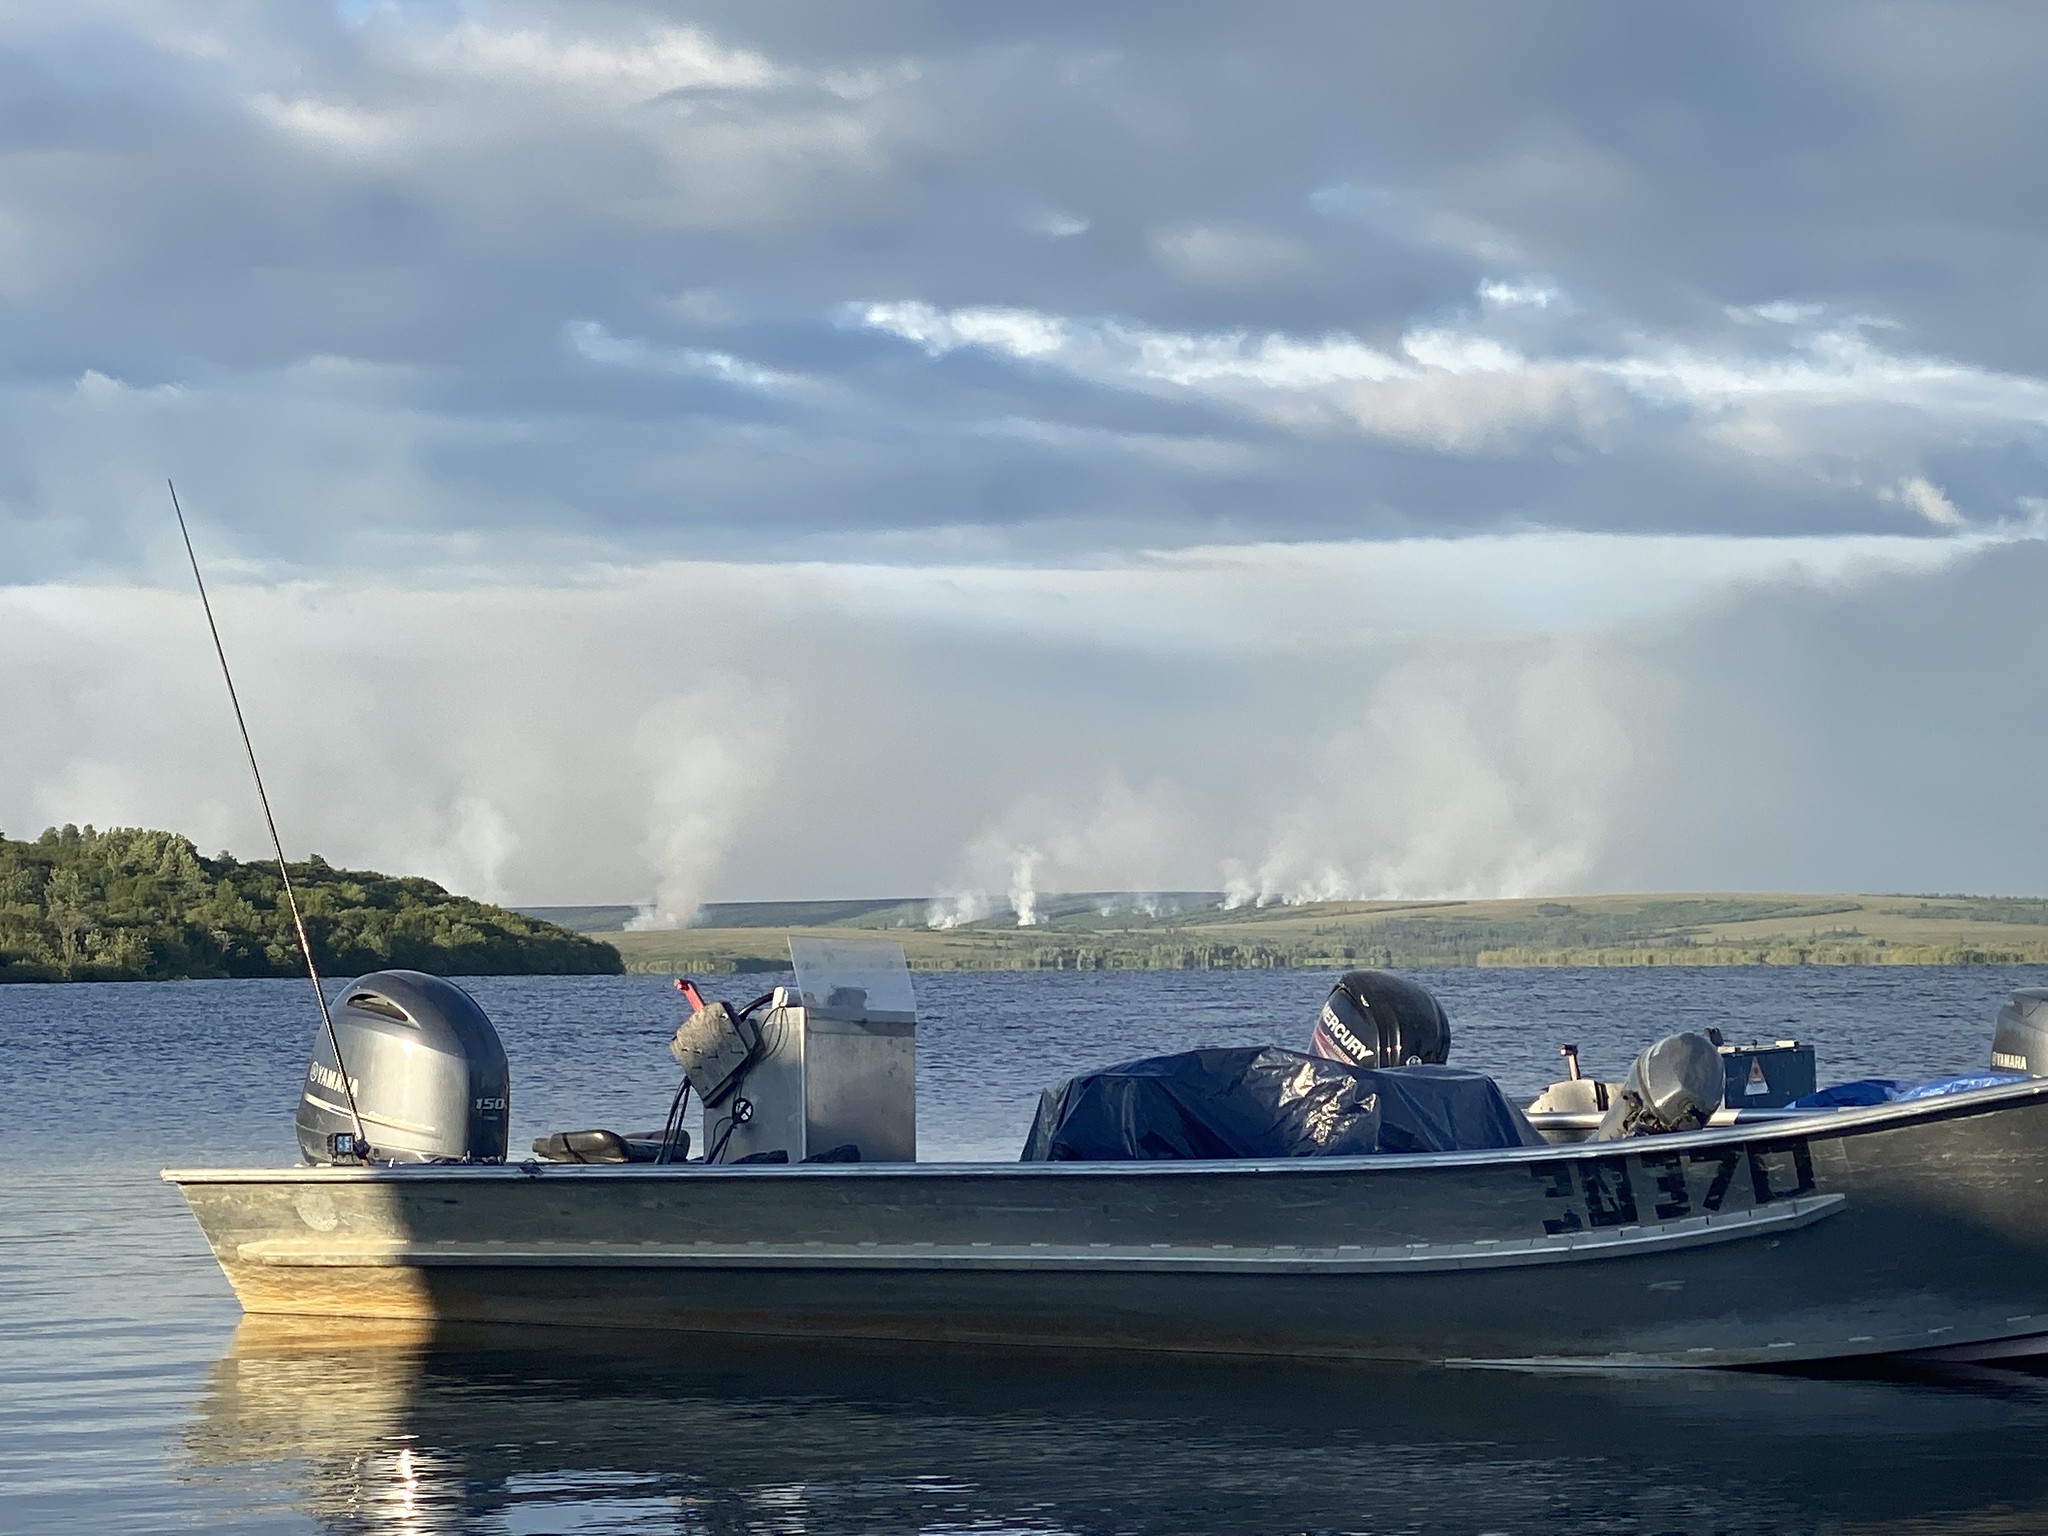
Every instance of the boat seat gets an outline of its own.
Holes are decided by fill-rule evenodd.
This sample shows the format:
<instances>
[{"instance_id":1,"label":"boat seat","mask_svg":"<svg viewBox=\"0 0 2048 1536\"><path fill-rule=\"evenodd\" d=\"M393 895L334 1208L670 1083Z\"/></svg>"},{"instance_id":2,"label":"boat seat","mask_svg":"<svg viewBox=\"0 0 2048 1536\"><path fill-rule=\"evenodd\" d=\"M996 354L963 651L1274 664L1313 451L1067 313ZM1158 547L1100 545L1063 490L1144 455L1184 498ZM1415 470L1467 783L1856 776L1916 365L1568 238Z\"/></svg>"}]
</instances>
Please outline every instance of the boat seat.
<instances>
[{"instance_id":1,"label":"boat seat","mask_svg":"<svg viewBox=\"0 0 2048 1536\"><path fill-rule=\"evenodd\" d=\"M556 1162L592 1164L654 1163L662 1158L662 1136L659 1130L625 1135L604 1129L589 1129L555 1133L535 1139L532 1144L534 1152L543 1159ZM681 1163L687 1156L690 1145L688 1133L680 1130L667 1160Z\"/></svg>"}]
</instances>

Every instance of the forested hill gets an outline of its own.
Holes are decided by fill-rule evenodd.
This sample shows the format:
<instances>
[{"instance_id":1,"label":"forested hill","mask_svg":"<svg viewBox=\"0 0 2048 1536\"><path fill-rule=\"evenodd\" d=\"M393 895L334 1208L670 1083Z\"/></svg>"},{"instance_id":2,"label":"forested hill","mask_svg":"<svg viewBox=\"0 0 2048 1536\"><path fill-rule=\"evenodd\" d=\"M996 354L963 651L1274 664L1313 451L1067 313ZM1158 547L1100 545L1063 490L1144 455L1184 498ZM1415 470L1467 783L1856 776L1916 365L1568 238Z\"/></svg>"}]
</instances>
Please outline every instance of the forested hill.
<instances>
[{"instance_id":1,"label":"forested hill","mask_svg":"<svg viewBox=\"0 0 2048 1536\"><path fill-rule=\"evenodd\" d=\"M286 976L304 973L275 864L203 857L189 840L174 833L126 828L98 831L66 825L29 842L0 837L0 982ZM322 974L345 977L392 966L448 975L618 973L622 962L614 947L538 919L451 894L433 881L338 869L316 856L290 870Z\"/></svg>"}]
</instances>

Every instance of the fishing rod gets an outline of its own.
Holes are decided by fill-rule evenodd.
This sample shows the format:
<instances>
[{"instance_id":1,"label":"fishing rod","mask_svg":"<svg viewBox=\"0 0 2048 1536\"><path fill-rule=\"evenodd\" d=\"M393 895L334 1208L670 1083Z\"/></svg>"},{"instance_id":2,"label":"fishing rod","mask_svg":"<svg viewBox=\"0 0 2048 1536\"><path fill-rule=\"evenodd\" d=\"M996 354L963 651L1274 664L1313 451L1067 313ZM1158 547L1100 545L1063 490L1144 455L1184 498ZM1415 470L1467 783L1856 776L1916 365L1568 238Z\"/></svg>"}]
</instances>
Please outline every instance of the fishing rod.
<instances>
[{"instance_id":1,"label":"fishing rod","mask_svg":"<svg viewBox=\"0 0 2048 1536\"><path fill-rule=\"evenodd\" d=\"M275 854L286 902L328 1041L335 1058L336 1070L354 1129L357 1151L367 1152L368 1145L364 1127L298 903L278 831L225 652L174 484L167 478L167 486L205 614Z\"/></svg>"}]
</instances>

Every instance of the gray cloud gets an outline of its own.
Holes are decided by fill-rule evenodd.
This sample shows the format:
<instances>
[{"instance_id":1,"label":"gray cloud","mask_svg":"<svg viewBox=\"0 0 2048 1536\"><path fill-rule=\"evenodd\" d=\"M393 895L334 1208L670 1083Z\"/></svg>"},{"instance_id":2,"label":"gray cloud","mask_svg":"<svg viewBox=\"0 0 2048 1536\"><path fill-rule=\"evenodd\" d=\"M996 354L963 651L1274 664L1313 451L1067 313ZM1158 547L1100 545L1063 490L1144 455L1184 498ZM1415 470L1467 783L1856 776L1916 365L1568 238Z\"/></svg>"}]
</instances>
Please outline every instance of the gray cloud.
<instances>
[{"instance_id":1,"label":"gray cloud","mask_svg":"<svg viewBox=\"0 0 2048 1536\"><path fill-rule=\"evenodd\" d=\"M495 893L561 898L1003 886L1027 854L1041 883L1210 884L1234 877L1271 892L1520 889L1588 882L2029 885L1996 818L2034 815L2010 787L1951 805L1872 740L1885 709L1996 761L2000 735L1965 707L2021 696L2048 435L2047 231L2030 156L2048 121L2031 69L2048 22L1999 6L1233 5L342 4L329 8L94 0L0 18L0 688L37 743L0 782L0 819L150 819L246 837L192 693L152 649L182 611L150 591L179 577L159 487L176 474L208 547L292 665L271 678L311 836L336 856L420 865ZM311 750L388 709L414 749L401 760ZM1921 831L1875 842L1858 819L1892 804ZM1677 781L1712 836L1668 835ZM145 774L152 739L186 741L187 767Z\"/></svg>"},{"instance_id":2,"label":"gray cloud","mask_svg":"<svg viewBox=\"0 0 2048 1536\"><path fill-rule=\"evenodd\" d=\"M963 15L919 5L869 7L854 28L829 7L347 6L331 10L106 5L18 15L1 30L11 153L0 173L0 357L36 428L15 443L0 557L27 578L123 558L120 524L77 464L146 456L74 395L86 374L180 391L179 459L251 557L322 567L385 553L363 528L488 536L511 522L629 557L937 527L983 528L1029 548L1138 548L1215 535L1321 536L1531 522L1580 527L1813 532L1922 526L1898 485L1923 478L1971 520L2009 515L2041 469L2040 224L2020 188L2043 109L2019 67L2032 18L2000 8L1737 7L1705 17L1620 6L1386 8L1066 7ZM878 303L954 315L999 312L1214 351L1355 347L1404 367L1312 392L1192 387L990 347L910 348L844 318ZM348 517L275 516L336 465L371 462L400 480ZM274 470L235 454L296 404L309 441ZM1212 445L1186 459L1158 453L1161 441ZM337 402L333 358L357 369Z\"/></svg>"}]
</instances>

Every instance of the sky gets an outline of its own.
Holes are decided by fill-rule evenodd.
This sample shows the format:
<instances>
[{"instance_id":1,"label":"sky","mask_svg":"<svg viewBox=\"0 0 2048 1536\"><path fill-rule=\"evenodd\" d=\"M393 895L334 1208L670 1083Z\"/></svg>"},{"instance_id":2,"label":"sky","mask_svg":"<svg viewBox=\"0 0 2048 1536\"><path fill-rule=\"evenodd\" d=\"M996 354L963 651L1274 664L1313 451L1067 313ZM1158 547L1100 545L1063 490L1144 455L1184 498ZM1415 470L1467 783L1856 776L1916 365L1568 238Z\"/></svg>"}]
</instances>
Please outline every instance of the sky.
<instances>
[{"instance_id":1,"label":"sky","mask_svg":"<svg viewBox=\"0 0 2048 1536\"><path fill-rule=\"evenodd\" d=\"M1029 906L1036 891L1217 889L1233 902L1701 890L2044 892L2048 851L2048 200L2042 196L2048 13L2000 4L1265 4L367 3L0 3L0 830L150 824L255 857L265 841L164 488L178 482L289 848L517 903L642 902L649 925L687 923L705 900L931 895L934 921Z\"/></svg>"}]
</instances>

